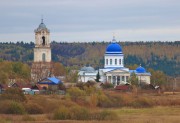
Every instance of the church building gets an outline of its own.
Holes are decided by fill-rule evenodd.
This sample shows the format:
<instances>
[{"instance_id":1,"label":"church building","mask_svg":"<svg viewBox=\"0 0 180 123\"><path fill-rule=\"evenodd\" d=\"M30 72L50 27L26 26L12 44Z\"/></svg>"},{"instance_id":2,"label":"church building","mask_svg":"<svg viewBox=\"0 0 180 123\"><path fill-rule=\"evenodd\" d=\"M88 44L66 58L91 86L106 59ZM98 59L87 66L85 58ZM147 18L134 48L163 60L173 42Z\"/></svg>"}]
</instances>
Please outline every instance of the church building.
<instances>
[{"instance_id":1,"label":"church building","mask_svg":"<svg viewBox=\"0 0 180 123\"><path fill-rule=\"evenodd\" d=\"M40 24L37 29L34 30L35 34L35 41L34 56L34 60L32 64L31 71L31 78L33 82L38 82L38 81L47 77L50 76L52 70L51 59L51 51L50 42L51 44L50 37L50 31L46 26L43 21L43 19L42 19Z\"/></svg>"},{"instance_id":2,"label":"church building","mask_svg":"<svg viewBox=\"0 0 180 123\"><path fill-rule=\"evenodd\" d=\"M104 67L103 69L95 70L92 71L93 68L91 66L91 71L90 71L87 66L85 70L84 67L79 71L79 81L84 82L95 80L98 72L99 70L100 77L100 81L103 82L109 82L113 84L114 86L124 84L130 83L129 80L132 74L135 73L139 81L148 84L150 84L150 78L151 74L148 72L146 72L145 68L141 67L141 66L139 67L135 70L129 70L129 68L124 67L124 56L122 48L118 43L117 44L114 36L112 41L113 42L109 44L106 49L104 56Z\"/></svg>"}]
</instances>

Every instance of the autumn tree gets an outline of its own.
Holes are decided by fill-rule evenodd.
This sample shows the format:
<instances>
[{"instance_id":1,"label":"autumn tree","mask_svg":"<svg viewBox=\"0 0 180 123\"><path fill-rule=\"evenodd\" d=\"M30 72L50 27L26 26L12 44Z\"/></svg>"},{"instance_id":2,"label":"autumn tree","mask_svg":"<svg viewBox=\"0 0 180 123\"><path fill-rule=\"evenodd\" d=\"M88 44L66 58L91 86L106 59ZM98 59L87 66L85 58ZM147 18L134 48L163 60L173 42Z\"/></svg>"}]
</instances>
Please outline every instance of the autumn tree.
<instances>
[{"instance_id":1,"label":"autumn tree","mask_svg":"<svg viewBox=\"0 0 180 123\"><path fill-rule=\"evenodd\" d=\"M138 79L135 73L133 72L130 78L130 80L129 80L132 85L138 86L139 85L138 80Z\"/></svg>"},{"instance_id":2,"label":"autumn tree","mask_svg":"<svg viewBox=\"0 0 180 123\"><path fill-rule=\"evenodd\" d=\"M55 64L54 62L53 68L53 72L54 76L64 76L66 72L65 68L61 63L57 62Z\"/></svg>"},{"instance_id":3,"label":"autumn tree","mask_svg":"<svg viewBox=\"0 0 180 123\"><path fill-rule=\"evenodd\" d=\"M167 77L163 72L158 70L156 71L150 68L150 69L147 70L151 73L151 82L153 85L157 85L161 86L167 83Z\"/></svg>"}]
</instances>

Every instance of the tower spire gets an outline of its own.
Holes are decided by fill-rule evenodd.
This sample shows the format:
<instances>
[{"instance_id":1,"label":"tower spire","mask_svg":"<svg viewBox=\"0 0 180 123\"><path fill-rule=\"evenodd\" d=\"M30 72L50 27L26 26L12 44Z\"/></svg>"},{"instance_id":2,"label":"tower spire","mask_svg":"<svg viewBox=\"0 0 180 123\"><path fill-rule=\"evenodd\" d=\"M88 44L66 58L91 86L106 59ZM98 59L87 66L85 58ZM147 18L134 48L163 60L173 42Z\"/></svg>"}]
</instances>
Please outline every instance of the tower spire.
<instances>
[{"instance_id":1,"label":"tower spire","mask_svg":"<svg viewBox=\"0 0 180 123\"><path fill-rule=\"evenodd\" d=\"M116 42L115 35L114 31L113 33L113 37L112 42Z\"/></svg>"},{"instance_id":2,"label":"tower spire","mask_svg":"<svg viewBox=\"0 0 180 123\"><path fill-rule=\"evenodd\" d=\"M43 15L41 15L41 23L43 23Z\"/></svg>"}]
</instances>

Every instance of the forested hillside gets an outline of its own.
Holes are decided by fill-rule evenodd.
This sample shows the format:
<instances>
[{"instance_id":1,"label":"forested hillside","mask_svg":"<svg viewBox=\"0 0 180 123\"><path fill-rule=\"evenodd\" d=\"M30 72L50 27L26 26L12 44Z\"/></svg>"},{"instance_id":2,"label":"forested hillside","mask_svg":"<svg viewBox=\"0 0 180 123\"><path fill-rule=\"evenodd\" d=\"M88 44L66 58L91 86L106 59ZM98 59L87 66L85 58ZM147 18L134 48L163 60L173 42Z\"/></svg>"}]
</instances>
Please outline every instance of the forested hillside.
<instances>
[{"instance_id":1,"label":"forested hillside","mask_svg":"<svg viewBox=\"0 0 180 123\"><path fill-rule=\"evenodd\" d=\"M139 65L140 64L146 68L151 68L156 70L160 70L167 74L171 76L179 76L180 74L180 41L175 41L177 42L120 42L118 43L122 46L123 52L125 56L125 66L131 66L135 64ZM79 68L85 65L90 65L96 68L100 67L101 68L103 67L104 61L103 57L107 46L110 42L102 42L96 43L98 42L86 43L58 43L54 41L51 45L52 49L52 57L53 61L59 61L65 65L66 66L74 66L78 68ZM33 51L34 43L28 43L19 42L15 43L0 43L0 58L3 60L16 61L31 62L33 59Z\"/></svg>"}]
</instances>

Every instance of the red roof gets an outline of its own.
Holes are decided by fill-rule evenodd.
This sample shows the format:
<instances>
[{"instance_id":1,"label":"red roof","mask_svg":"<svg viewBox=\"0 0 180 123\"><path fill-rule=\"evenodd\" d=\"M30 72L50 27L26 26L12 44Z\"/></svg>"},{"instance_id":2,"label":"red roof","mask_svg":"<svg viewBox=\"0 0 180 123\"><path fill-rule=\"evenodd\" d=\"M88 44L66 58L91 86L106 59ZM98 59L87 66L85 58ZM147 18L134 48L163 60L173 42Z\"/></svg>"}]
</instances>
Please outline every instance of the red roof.
<instances>
[{"instance_id":1,"label":"red roof","mask_svg":"<svg viewBox=\"0 0 180 123\"><path fill-rule=\"evenodd\" d=\"M129 88L129 86L127 85L119 85L114 88L117 90L128 90Z\"/></svg>"}]
</instances>

